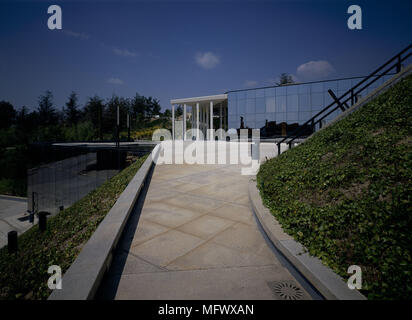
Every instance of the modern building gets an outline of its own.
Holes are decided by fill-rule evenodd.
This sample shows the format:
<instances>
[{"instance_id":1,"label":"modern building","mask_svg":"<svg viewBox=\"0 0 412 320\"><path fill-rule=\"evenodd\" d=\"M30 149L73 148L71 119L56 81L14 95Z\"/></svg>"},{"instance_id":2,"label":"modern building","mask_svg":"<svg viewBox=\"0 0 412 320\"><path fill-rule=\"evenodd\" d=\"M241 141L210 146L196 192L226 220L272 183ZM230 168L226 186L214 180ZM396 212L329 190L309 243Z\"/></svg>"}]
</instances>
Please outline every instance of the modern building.
<instances>
[{"instance_id":1,"label":"modern building","mask_svg":"<svg viewBox=\"0 0 412 320\"><path fill-rule=\"evenodd\" d=\"M230 129L260 129L261 139L275 139L285 136L300 126L325 107L330 104L333 100L328 90L332 90L335 95L339 97L359 82L366 77L352 77L339 79L319 81L249 89L234 90L221 94L209 96L175 99L170 100L172 107L173 139L183 139L183 132L191 128L201 130L206 138L207 129L222 129L226 131ZM365 95L379 86L392 76L389 74L379 79L365 90ZM175 106L181 106L183 110L183 122L175 121ZM341 111L337 110L324 119L324 124L336 117ZM305 131L308 135L319 128L307 125ZM188 124L187 117L189 109L192 115L191 120ZM207 137L207 139L216 139L220 137L216 133L214 137Z\"/></svg>"}]
</instances>

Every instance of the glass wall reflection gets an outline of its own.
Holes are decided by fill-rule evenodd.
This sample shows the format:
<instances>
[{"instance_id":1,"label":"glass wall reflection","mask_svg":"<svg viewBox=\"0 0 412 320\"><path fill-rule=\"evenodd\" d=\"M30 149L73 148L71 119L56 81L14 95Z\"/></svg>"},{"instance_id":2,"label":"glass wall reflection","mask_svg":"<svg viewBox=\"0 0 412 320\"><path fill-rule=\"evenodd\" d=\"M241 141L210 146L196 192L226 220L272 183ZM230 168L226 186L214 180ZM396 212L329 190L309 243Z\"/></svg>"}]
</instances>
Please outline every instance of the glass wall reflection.
<instances>
[{"instance_id":1,"label":"glass wall reflection","mask_svg":"<svg viewBox=\"0 0 412 320\"><path fill-rule=\"evenodd\" d=\"M302 125L313 116L333 101L328 92L329 88L339 97L359 82L364 79L363 77L325 81L252 89L239 90L228 92L228 128L238 129L245 128L261 129L261 137L272 138L281 137L291 133L298 127ZM367 95L392 76L388 75L381 78L374 82L368 89L364 90L362 95ZM336 117L341 111L337 110L324 119L323 124L327 123ZM315 129L310 126L304 129L307 136L319 128L318 124Z\"/></svg>"}]
</instances>

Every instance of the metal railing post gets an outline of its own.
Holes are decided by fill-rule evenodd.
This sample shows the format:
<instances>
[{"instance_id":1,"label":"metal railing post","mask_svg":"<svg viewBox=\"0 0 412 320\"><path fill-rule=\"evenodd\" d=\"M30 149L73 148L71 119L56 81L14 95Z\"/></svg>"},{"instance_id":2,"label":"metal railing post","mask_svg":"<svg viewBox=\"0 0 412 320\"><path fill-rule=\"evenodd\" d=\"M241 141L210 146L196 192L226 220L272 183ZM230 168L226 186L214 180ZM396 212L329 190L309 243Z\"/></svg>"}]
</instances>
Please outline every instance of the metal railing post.
<instances>
[{"instance_id":1,"label":"metal railing post","mask_svg":"<svg viewBox=\"0 0 412 320\"><path fill-rule=\"evenodd\" d=\"M127 121L128 137L128 142L130 142L130 114L128 111L127 116Z\"/></svg>"},{"instance_id":2,"label":"metal railing post","mask_svg":"<svg viewBox=\"0 0 412 320\"><path fill-rule=\"evenodd\" d=\"M35 207L35 192L32 192L32 209L29 215L29 221L30 223L34 223Z\"/></svg>"},{"instance_id":3,"label":"metal railing post","mask_svg":"<svg viewBox=\"0 0 412 320\"><path fill-rule=\"evenodd\" d=\"M121 146L120 145L120 127L121 126L117 125L117 147Z\"/></svg>"}]
</instances>

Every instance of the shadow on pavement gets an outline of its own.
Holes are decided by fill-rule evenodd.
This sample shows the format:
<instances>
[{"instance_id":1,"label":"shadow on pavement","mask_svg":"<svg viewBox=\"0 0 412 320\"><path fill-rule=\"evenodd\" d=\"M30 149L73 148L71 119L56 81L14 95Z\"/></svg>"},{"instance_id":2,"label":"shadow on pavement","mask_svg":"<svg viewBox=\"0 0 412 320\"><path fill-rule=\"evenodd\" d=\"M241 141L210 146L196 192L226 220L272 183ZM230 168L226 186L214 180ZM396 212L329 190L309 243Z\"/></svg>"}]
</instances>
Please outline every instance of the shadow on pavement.
<instances>
[{"instance_id":1,"label":"shadow on pavement","mask_svg":"<svg viewBox=\"0 0 412 320\"><path fill-rule=\"evenodd\" d=\"M115 298L121 276L128 256L128 252L131 246L138 224L140 216L148 190L155 166L153 165L146 178L144 185L131 213L127 222L124 230L116 248L113 253L113 260L111 266L104 276L95 297L96 300L112 300Z\"/></svg>"}]
</instances>

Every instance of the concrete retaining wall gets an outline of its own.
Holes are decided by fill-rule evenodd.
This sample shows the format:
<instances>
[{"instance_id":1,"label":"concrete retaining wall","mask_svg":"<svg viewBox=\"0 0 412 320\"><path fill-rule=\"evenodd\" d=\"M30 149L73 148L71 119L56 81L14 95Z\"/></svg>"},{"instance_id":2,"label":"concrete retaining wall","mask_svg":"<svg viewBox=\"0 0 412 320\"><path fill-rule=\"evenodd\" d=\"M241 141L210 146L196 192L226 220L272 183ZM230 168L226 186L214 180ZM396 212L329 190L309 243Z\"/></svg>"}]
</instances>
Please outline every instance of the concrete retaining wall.
<instances>
[{"instance_id":1,"label":"concrete retaining wall","mask_svg":"<svg viewBox=\"0 0 412 320\"><path fill-rule=\"evenodd\" d=\"M263 204L258 190L256 185L256 181L252 180L249 183L249 197L252 208L256 216L268 237L274 245L316 289L328 300L367 300L359 291L349 289L346 282L329 268L322 264L322 262L317 258L309 255L304 247L300 243L295 241L291 236L285 233L277 220Z\"/></svg>"},{"instance_id":2,"label":"concrete retaining wall","mask_svg":"<svg viewBox=\"0 0 412 320\"><path fill-rule=\"evenodd\" d=\"M151 168L159 152L159 146L157 145L120 196L84 247L74 262L64 275L62 281L62 290L55 289L49 297L49 300L82 300L93 299L105 272L107 271L111 263L113 250L115 249L130 214L140 193L147 175Z\"/></svg>"}]
</instances>

